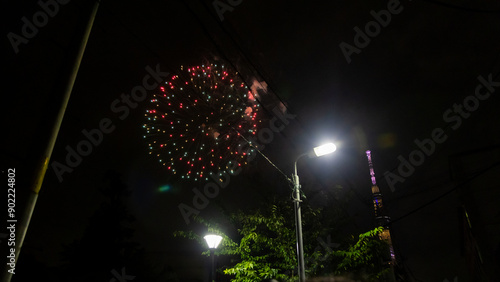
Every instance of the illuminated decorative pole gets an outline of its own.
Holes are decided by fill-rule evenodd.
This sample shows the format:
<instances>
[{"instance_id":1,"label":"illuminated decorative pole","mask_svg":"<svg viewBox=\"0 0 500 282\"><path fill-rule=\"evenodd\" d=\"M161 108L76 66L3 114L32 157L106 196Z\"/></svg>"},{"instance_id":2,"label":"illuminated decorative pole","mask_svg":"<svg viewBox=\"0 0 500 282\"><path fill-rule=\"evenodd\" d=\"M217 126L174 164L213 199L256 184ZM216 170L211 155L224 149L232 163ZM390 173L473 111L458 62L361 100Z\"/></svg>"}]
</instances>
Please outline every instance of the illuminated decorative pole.
<instances>
[{"instance_id":1,"label":"illuminated decorative pole","mask_svg":"<svg viewBox=\"0 0 500 282\"><path fill-rule=\"evenodd\" d=\"M380 234L380 238L388 243L389 247L390 257L390 261L387 263L391 266L392 277L395 281L394 272L395 261L395 256L390 233L389 227L390 217L386 214L382 198L382 193L377 185L374 171L371 156L371 151L367 149L366 153L368 161L371 179L372 185L372 193L374 208L376 225L384 228L383 232Z\"/></svg>"},{"instance_id":2,"label":"illuminated decorative pole","mask_svg":"<svg viewBox=\"0 0 500 282\"><path fill-rule=\"evenodd\" d=\"M222 237L218 235L211 234L209 235L204 236L204 238L207 243L208 247L209 247L212 259L212 264L211 277L210 281L213 282L215 281L215 257L214 252L220 243L222 239Z\"/></svg>"}]
</instances>

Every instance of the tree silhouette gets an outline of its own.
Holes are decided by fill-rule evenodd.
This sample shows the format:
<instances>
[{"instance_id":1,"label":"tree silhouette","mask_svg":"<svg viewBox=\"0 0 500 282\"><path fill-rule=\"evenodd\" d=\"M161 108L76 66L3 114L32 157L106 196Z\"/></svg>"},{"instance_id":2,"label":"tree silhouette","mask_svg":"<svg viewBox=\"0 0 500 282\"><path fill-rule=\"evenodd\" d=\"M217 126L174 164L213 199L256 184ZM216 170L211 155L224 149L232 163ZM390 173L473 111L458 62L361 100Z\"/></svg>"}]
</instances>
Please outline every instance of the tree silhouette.
<instances>
[{"instance_id":1,"label":"tree silhouette","mask_svg":"<svg viewBox=\"0 0 500 282\"><path fill-rule=\"evenodd\" d=\"M122 182L118 173L110 170L104 177L104 185L99 188L105 198L100 206L90 218L82 237L65 247L62 255L66 263L61 272L61 281L68 281L68 277L74 282L85 281L123 281L126 274L126 281L179 281L171 270L156 267L154 262L148 261L144 251L139 244L133 241L134 230L132 224L136 219L128 210L126 200L130 194L127 185Z\"/></svg>"},{"instance_id":2,"label":"tree silhouette","mask_svg":"<svg viewBox=\"0 0 500 282\"><path fill-rule=\"evenodd\" d=\"M221 232L222 224L196 217L196 221L206 226L209 232L217 233L223 237L221 244L215 252L216 255L228 255L231 259L230 264L223 269L223 273L230 276L232 281L239 282L262 281L266 279L276 279L280 281L296 281L297 275L296 240L293 208L289 201L280 201L274 200L253 211L239 211L231 213L226 220L236 230L237 236L229 236ZM356 236L347 236L331 231L341 229L347 222L341 212L334 207L329 210L322 208L311 208L306 199L302 205L303 217L304 243L306 266L306 276L311 277L334 275L344 275L363 281L376 281L387 272L387 267L383 265L381 257L384 244L378 237L382 229L376 228ZM176 231L174 236L192 239L204 244L202 237L192 231ZM205 256L210 253L204 252Z\"/></svg>"}]
</instances>

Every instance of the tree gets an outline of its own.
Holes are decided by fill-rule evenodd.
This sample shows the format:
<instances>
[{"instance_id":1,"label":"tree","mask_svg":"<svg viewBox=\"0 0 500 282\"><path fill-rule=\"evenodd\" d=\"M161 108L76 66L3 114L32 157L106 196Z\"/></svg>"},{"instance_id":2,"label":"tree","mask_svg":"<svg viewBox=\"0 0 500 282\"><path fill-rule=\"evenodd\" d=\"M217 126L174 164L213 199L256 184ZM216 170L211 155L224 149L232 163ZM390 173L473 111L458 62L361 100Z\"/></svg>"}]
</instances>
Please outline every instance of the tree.
<instances>
[{"instance_id":1,"label":"tree","mask_svg":"<svg viewBox=\"0 0 500 282\"><path fill-rule=\"evenodd\" d=\"M131 225L135 219L128 210L125 200L129 196L129 191L126 185L121 181L118 173L109 171L104 178L104 184L99 189L103 196L103 200L100 206L89 219L88 223L82 237L76 240L64 248L63 257L66 263L64 273L65 279L71 276L73 281L88 281L99 278L102 279L106 277L113 278L110 271L114 269L119 272L122 268L127 266L127 273L133 273L129 264L130 259L137 255L139 250L138 245L131 240L134 230Z\"/></svg>"},{"instance_id":2,"label":"tree","mask_svg":"<svg viewBox=\"0 0 500 282\"><path fill-rule=\"evenodd\" d=\"M240 242L227 249L227 254L235 254L239 256L235 265L224 270L224 273L235 276L234 281L256 281L272 278L287 281L294 277L293 273L296 266L295 245L295 233L289 222L284 216L286 208L275 205L272 205L269 211L264 211L258 210L252 214L246 214L241 211L233 215L232 220L240 225L238 232L241 236Z\"/></svg>"},{"instance_id":3,"label":"tree","mask_svg":"<svg viewBox=\"0 0 500 282\"><path fill-rule=\"evenodd\" d=\"M296 240L294 214L291 202L275 201L251 212L236 211L228 216L228 220L236 231L237 236L229 236L220 232L220 224L196 216L196 221L206 226L209 232L217 233L223 237L221 245L216 251L216 255L229 255L231 259L230 265L223 270L224 274L232 276L231 281L240 282L261 281L265 279L276 279L280 281L296 281L297 274ZM318 238L325 238L331 234L332 228L338 231L340 213L328 212L320 208L311 208L305 200L302 206L303 214L304 245L306 262L306 273L308 277L324 275L348 275L367 281L371 281L380 277L387 271L380 256L384 247L384 242L377 240L382 228L377 228L361 234L357 238L353 236L342 239L340 235L334 237L337 242L341 242L342 249L334 249L333 246L325 248L318 248ZM196 240L201 244L206 244L200 236L192 231L178 231L173 235ZM336 213L339 217L331 216Z\"/></svg>"},{"instance_id":4,"label":"tree","mask_svg":"<svg viewBox=\"0 0 500 282\"><path fill-rule=\"evenodd\" d=\"M104 184L100 188L103 198L101 205L90 218L82 237L65 247L62 255L65 263L60 272L60 281L81 281L113 281L118 280L135 281L179 281L172 270L164 267L158 268L156 263L148 259L142 247L133 240L134 230L132 226L135 218L130 212L127 206L126 200L130 193L126 184L122 182L118 173L113 171L109 171L104 178Z\"/></svg>"},{"instance_id":5,"label":"tree","mask_svg":"<svg viewBox=\"0 0 500 282\"><path fill-rule=\"evenodd\" d=\"M380 240L380 236L383 230L383 227L378 227L359 235L357 239L353 236L349 239L352 243L345 249L333 251L331 254L333 258L333 262L337 262L334 274L345 274L349 273L352 278L358 279L363 279L363 281L380 281L389 274L390 269L388 265L383 262L383 257L385 257L388 246L386 242Z\"/></svg>"}]
</instances>

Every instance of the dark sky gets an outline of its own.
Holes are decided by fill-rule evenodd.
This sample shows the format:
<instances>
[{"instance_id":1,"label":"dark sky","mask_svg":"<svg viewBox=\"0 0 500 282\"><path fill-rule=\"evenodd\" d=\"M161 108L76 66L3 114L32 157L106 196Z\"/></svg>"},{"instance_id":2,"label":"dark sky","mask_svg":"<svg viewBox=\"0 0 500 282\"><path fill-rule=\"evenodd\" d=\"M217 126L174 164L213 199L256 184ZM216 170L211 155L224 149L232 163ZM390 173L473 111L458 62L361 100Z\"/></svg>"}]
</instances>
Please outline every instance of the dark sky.
<instances>
[{"instance_id":1,"label":"dark sky","mask_svg":"<svg viewBox=\"0 0 500 282\"><path fill-rule=\"evenodd\" d=\"M58 265L62 246L80 238L91 215L102 201L98 188L107 170L117 171L131 190L130 207L136 219L136 237L156 259L160 259L186 273L186 267L176 265L182 255L195 268L203 264L199 246L170 245L172 231L186 226L177 206L182 203L190 204L193 195L191 183L176 182L147 155L147 144L142 140L145 102L141 103L122 120L111 108L113 102L142 82L148 66L173 74L182 66L196 65L218 58L225 59L235 66L249 85L255 80L267 82L268 90L262 98L269 101L268 110L282 101L296 118L262 150L285 173L291 173L295 156L327 139L338 143L338 151L333 155L318 159L303 160L299 167L305 193L321 198L321 190L339 184L357 192L357 200L349 210L362 231L371 227L370 180L364 150L371 149L378 182L394 223L393 234L396 247L407 268L421 281L441 281L455 277L468 279L464 257L460 255L458 207L465 205L477 227L475 234L489 272L500 242L497 168L488 169L500 159L498 84L481 88L492 93L489 97L473 98L481 79L500 82L500 6L494 1L364 1L242 1L219 17L213 4L226 1L105 1L100 6L50 162L65 162L66 146L75 147L84 137L81 131L97 128L101 120L108 118L115 127L71 173L65 173L61 182L49 166L26 240L26 251L47 265ZM3 11L3 51L6 76L3 107L5 136L2 140L2 170L15 166L18 171L18 202L22 208L35 161L41 154L61 98L58 85L63 82L67 53L82 17L89 13L84 1L74 0L62 5L15 50L8 35L23 33L23 17L32 21L35 14L43 10L37 3L28 1L7 1ZM260 156L242 174L232 177L231 182L201 215L217 216L215 202L230 206L248 204L248 199L259 200L257 185L284 188L279 173ZM441 128L441 141L403 182L389 184L383 173L388 172L401 176L398 166L419 150L416 140L431 139ZM460 188L435 202L425 205L456 186ZM357 29L366 30L373 36L357 37ZM339 46L348 46L354 51L347 57ZM159 192L159 187L168 184L173 188L166 192ZM462 182L472 176L477 178L463 186ZM374 24L375 16L385 23ZM417 213L407 214L421 207Z\"/></svg>"}]
</instances>

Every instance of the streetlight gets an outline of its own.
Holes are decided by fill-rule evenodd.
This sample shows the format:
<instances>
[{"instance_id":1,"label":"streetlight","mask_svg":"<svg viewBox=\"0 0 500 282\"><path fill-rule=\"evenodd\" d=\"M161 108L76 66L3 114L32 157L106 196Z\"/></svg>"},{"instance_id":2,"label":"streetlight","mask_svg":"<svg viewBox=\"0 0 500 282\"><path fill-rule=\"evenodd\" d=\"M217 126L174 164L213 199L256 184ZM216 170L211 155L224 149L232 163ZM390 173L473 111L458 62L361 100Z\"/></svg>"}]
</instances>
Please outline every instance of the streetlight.
<instances>
[{"instance_id":1,"label":"streetlight","mask_svg":"<svg viewBox=\"0 0 500 282\"><path fill-rule=\"evenodd\" d=\"M215 258L214 252L220 243L222 239L222 237L218 235L211 234L209 235L204 236L205 241L206 241L211 253L212 259L212 266L211 281L214 282L215 280L215 261L214 256Z\"/></svg>"},{"instance_id":2,"label":"streetlight","mask_svg":"<svg viewBox=\"0 0 500 282\"><path fill-rule=\"evenodd\" d=\"M294 196L293 196L295 215L296 227L297 249L298 262L299 282L305 282L305 268L304 261L303 244L300 202L301 202L300 195L300 187L299 178L297 172L297 163L300 158L304 156L317 157L332 153L336 150L336 146L332 143L329 143L324 145L316 147L310 152L299 155L296 159L294 165L294 173L293 177L291 181L294 187Z\"/></svg>"}]
</instances>

